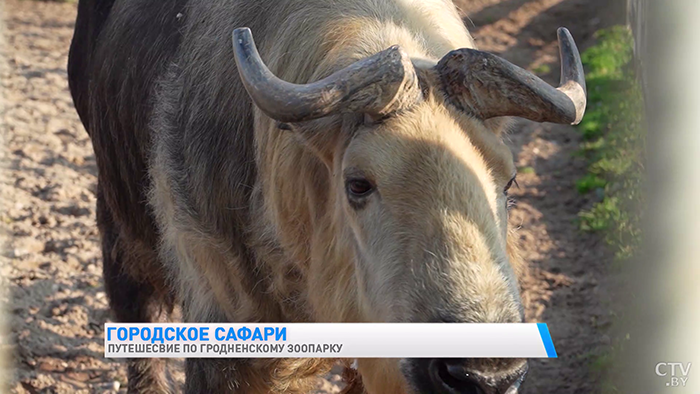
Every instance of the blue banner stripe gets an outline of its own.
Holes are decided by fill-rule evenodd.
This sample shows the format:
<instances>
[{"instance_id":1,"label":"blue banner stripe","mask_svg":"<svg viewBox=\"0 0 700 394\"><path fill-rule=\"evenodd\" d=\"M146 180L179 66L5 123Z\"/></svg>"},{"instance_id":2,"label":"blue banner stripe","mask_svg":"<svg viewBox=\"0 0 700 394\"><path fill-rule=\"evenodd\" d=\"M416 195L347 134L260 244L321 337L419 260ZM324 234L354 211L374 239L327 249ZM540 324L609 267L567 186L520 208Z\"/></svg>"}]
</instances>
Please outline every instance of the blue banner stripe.
<instances>
[{"instance_id":1,"label":"blue banner stripe","mask_svg":"<svg viewBox=\"0 0 700 394\"><path fill-rule=\"evenodd\" d=\"M546 323L537 323L538 329L544 345L548 358L556 358L558 357L551 337Z\"/></svg>"}]
</instances>

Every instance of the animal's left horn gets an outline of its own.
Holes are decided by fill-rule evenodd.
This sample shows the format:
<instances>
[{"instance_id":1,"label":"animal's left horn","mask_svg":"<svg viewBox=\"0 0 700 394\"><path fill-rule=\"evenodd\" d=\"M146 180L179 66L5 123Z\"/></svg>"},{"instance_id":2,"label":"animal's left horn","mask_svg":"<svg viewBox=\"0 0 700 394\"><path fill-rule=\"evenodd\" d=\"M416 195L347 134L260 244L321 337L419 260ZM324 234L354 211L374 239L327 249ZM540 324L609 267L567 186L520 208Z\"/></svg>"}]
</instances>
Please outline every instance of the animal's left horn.
<instances>
[{"instance_id":1,"label":"animal's left horn","mask_svg":"<svg viewBox=\"0 0 700 394\"><path fill-rule=\"evenodd\" d=\"M245 88L257 106L266 114L276 120L284 122L296 122L314 119L342 112L361 112L376 116L381 116L412 105L418 100L421 94L416 74L408 55L396 45L372 56L360 60L316 82L300 85L287 82L276 77L263 62L256 48L251 32L248 28L240 28L233 31L233 46L237 67Z\"/></svg>"},{"instance_id":2,"label":"animal's left horn","mask_svg":"<svg viewBox=\"0 0 700 394\"><path fill-rule=\"evenodd\" d=\"M558 28L561 64L561 80L559 88L554 88L533 74L495 55L471 49L460 49L451 52L441 59L436 68L440 76L444 90L450 101L461 109L483 119L501 116L516 116L540 122L566 123L577 124L582 120L586 105L586 88L584 74L579 53L573 38L566 28Z\"/></svg>"}]
</instances>

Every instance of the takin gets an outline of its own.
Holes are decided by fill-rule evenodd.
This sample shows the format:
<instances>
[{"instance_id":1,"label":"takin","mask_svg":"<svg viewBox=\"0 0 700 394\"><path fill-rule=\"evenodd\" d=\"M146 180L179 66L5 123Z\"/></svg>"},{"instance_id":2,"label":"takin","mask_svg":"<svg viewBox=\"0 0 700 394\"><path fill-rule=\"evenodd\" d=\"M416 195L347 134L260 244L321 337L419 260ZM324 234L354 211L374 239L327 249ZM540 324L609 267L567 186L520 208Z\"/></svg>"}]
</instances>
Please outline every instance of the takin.
<instances>
[{"instance_id":1,"label":"takin","mask_svg":"<svg viewBox=\"0 0 700 394\"><path fill-rule=\"evenodd\" d=\"M154 322L168 319L176 305L187 322L523 322L516 242L507 223L507 194L516 174L512 154L503 141L511 117L566 124L579 123L585 110L585 83L578 50L568 30L558 30L562 68L560 87L554 87L500 57L477 50L452 1L445 0L81 0L67 67L74 104L93 144L98 171L97 222L101 235L105 285L114 317L118 322ZM337 362L346 366L347 393L389 394L410 393L517 393L528 368L524 359L360 359L351 367L352 360L312 359L189 359L185 361L186 393L304 393ZM128 362L128 392L156 393L172 391L165 359L135 359Z\"/></svg>"}]
</instances>

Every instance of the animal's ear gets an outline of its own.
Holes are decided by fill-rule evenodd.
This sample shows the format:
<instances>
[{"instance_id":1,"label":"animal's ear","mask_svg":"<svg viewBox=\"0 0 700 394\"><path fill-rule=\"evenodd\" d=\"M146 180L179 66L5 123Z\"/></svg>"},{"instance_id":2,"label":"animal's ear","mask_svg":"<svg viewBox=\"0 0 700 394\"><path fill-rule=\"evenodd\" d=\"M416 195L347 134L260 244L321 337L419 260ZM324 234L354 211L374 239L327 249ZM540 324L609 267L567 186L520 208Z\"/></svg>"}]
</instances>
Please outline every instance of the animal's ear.
<instances>
[{"instance_id":1,"label":"animal's ear","mask_svg":"<svg viewBox=\"0 0 700 394\"><path fill-rule=\"evenodd\" d=\"M508 133L515 124L515 119L511 117L498 117L494 118L491 118L484 121L484 125L496 135L501 136Z\"/></svg>"}]
</instances>

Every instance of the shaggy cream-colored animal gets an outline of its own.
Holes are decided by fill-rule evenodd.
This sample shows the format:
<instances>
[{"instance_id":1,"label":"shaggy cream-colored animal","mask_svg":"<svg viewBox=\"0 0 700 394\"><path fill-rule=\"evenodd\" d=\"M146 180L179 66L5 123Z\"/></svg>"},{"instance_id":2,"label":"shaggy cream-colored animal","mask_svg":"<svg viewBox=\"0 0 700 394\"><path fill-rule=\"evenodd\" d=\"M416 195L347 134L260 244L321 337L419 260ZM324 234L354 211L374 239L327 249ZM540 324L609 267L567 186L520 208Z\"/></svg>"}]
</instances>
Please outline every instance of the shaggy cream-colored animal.
<instances>
[{"instance_id":1,"label":"shaggy cream-colored animal","mask_svg":"<svg viewBox=\"0 0 700 394\"><path fill-rule=\"evenodd\" d=\"M517 279L519 257L507 221L507 194L516 174L511 153L503 142L504 117L515 116L543 122L578 123L585 109L585 86L578 52L569 32L559 29L563 80L557 89L499 57L477 50L451 1L440 0L81 0L69 62L70 86L79 115L91 137L99 170L98 223L102 235L106 289L117 320L125 322L150 322L165 317L177 302L187 322L521 322L523 315ZM347 369L348 392L376 394L423 393L517 393L528 368L522 359L360 359L356 370ZM189 359L186 363L186 393L302 393L337 360L314 359ZM130 360L129 392L167 392L171 389L164 360Z\"/></svg>"}]
</instances>

